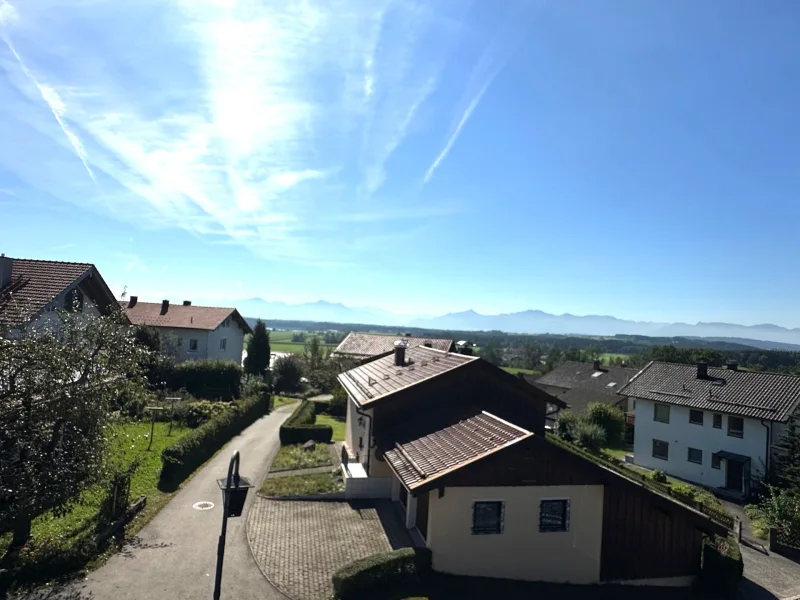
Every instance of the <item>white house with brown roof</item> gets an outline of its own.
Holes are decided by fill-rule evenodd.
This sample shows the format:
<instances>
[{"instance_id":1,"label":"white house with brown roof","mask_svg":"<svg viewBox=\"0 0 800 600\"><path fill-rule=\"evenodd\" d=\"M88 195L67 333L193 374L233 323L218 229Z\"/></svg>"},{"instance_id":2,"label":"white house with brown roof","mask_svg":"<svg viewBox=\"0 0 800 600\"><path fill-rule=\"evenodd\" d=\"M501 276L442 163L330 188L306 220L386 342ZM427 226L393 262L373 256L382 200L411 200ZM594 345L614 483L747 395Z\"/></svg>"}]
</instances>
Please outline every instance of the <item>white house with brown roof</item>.
<instances>
[{"instance_id":1,"label":"white house with brown roof","mask_svg":"<svg viewBox=\"0 0 800 600\"><path fill-rule=\"evenodd\" d=\"M131 296L128 302L123 304L126 314L134 325L152 326L160 331L162 338L170 342L178 360L220 359L241 363L244 346L244 335L253 331L235 308L193 306L189 300L175 306L166 299L159 303L143 302L139 301L137 296Z\"/></svg>"},{"instance_id":2,"label":"white house with brown roof","mask_svg":"<svg viewBox=\"0 0 800 600\"><path fill-rule=\"evenodd\" d=\"M0 258L0 328L15 329L22 327L35 328L50 325L57 326L56 308L96 315L102 315L118 309L117 301L95 266L88 263L80 263L11 258L2 254Z\"/></svg>"},{"instance_id":3,"label":"white house with brown roof","mask_svg":"<svg viewBox=\"0 0 800 600\"><path fill-rule=\"evenodd\" d=\"M797 413L800 402L800 377L775 373L739 371L734 363L725 369L708 367L704 364L692 365L651 362L618 392L635 400L634 463L652 469L659 469L671 475L739 496L748 496L754 483L762 479L772 460L773 447L785 430L789 419Z\"/></svg>"}]
</instances>

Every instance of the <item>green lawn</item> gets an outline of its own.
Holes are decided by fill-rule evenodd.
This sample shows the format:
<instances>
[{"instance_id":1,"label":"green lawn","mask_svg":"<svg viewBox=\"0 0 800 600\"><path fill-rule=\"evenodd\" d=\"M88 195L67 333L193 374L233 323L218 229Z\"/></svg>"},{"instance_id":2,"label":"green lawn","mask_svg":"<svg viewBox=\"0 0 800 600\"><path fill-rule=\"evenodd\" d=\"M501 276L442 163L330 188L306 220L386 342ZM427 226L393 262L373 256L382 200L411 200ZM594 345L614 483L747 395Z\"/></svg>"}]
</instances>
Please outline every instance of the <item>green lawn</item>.
<instances>
[{"instance_id":1,"label":"green lawn","mask_svg":"<svg viewBox=\"0 0 800 600\"><path fill-rule=\"evenodd\" d=\"M329 492L336 492L343 491L344 487L341 472L323 473L304 475L293 475L266 479L259 490L260 495L272 497L299 496L311 495Z\"/></svg>"},{"instance_id":2,"label":"green lawn","mask_svg":"<svg viewBox=\"0 0 800 600\"><path fill-rule=\"evenodd\" d=\"M316 424L329 424L333 429L333 441L345 441L345 419L340 417L335 417L324 414L318 414L316 417Z\"/></svg>"},{"instance_id":3,"label":"green lawn","mask_svg":"<svg viewBox=\"0 0 800 600\"><path fill-rule=\"evenodd\" d=\"M604 455L618 459L624 461L626 455L631 452L623 448L602 448L601 451Z\"/></svg>"},{"instance_id":4,"label":"green lawn","mask_svg":"<svg viewBox=\"0 0 800 600\"><path fill-rule=\"evenodd\" d=\"M276 408L299 401L297 399L283 396L275 395L273 401L273 408Z\"/></svg>"},{"instance_id":5,"label":"green lawn","mask_svg":"<svg viewBox=\"0 0 800 600\"><path fill-rule=\"evenodd\" d=\"M302 447L301 443L292 445L282 446L271 466L271 472L326 466L333 464L330 455L328 445L324 444L316 444L313 450L307 450Z\"/></svg>"},{"instance_id":6,"label":"green lawn","mask_svg":"<svg viewBox=\"0 0 800 600\"><path fill-rule=\"evenodd\" d=\"M270 346L271 352L282 352L296 354L300 354L303 352L305 344L301 343L284 342L276 343L271 341ZM336 348L336 345L320 343L320 346L332 350Z\"/></svg>"},{"instance_id":7,"label":"green lawn","mask_svg":"<svg viewBox=\"0 0 800 600\"><path fill-rule=\"evenodd\" d=\"M630 355L626 354L616 353L601 353L600 358L606 365L611 360L619 358L625 360L629 359Z\"/></svg>"},{"instance_id":8,"label":"green lawn","mask_svg":"<svg viewBox=\"0 0 800 600\"><path fill-rule=\"evenodd\" d=\"M127 536L135 535L169 500L175 494L160 491L158 485L161 468L161 451L188 433L191 429L174 425L171 436L167 436L169 423L156 423L151 450L147 450L151 423L130 423L114 427L112 446L113 460L126 465L139 456L141 462L131 481L130 498L131 502L141 495L147 495L146 509L126 528ZM36 519L33 524L32 537L20 561L27 564L37 562L46 556L53 556L66 551L75 544L94 534L97 523L98 510L104 500L105 490L101 488L93 488L83 493L80 503L64 516L57 518L47 514ZM4 552L10 538L6 535L0 542L0 555Z\"/></svg>"},{"instance_id":9,"label":"green lawn","mask_svg":"<svg viewBox=\"0 0 800 600\"><path fill-rule=\"evenodd\" d=\"M540 375L540 372L535 370L521 368L509 367L502 367L502 369L514 375L516 375L520 373L532 375Z\"/></svg>"}]
</instances>

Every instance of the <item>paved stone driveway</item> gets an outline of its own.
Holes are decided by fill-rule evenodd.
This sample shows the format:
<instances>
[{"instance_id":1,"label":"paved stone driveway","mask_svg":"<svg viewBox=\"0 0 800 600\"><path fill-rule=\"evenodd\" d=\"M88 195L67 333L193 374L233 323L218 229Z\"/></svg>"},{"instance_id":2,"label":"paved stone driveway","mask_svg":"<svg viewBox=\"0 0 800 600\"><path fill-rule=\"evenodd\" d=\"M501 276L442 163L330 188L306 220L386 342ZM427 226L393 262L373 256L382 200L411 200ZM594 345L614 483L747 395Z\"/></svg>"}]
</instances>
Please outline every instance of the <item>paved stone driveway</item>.
<instances>
[{"instance_id":1,"label":"paved stone driveway","mask_svg":"<svg viewBox=\"0 0 800 600\"><path fill-rule=\"evenodd\" d=\"M294 600L327 600L332 594L331 576L337 569L354 560L380 552L412 545L408 535L389 501L363 503L320 501L272 500L257 496L250 510L248 521L248 538L256 561L269 581Z\"/></svg>"}]
</instances>

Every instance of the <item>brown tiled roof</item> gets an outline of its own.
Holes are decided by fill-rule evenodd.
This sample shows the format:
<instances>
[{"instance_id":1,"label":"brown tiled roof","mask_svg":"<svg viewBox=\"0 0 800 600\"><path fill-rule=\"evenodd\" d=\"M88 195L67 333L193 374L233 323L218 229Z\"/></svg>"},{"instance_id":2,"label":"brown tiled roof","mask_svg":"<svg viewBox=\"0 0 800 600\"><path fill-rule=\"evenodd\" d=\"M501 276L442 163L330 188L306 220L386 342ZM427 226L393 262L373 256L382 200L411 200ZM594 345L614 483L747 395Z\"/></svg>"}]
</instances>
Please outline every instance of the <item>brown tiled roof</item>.
<instances>
[{"instance_id":1,"label":"brown tiled roof","mask_svg":"<svg viewBox=\"0 0 800 600\"><path fill-rule=\"evenodd\" d=\"M609 366L601 366L599 371L594 369L592 363L585 363L569 361L536 380L534 384L571 389L579 387L595 389L599 391L610 391L615 393L639 371L633 368ZM617 385L609 387L612 382Z\"/></svg>"},{"instance_id":2,"label":"brown tiled roof","mask_svg":"<svg viewBox=\"0 0 800 600\"><path fill-rule=\"evenodd\" d=\"M475 416L415 440L402 444L397 444L395 449L385 452L385 459L397 476L409 490L481 459L534 434L509 423L485 411Z\"/></svg>"},{"instance_id":3,"label":"brown tiled roof","mask_svg":"<svg viewBox=\"0 0 800 600\"><path fill-rule=\"evenodd\" d=\"M752 418L779 421L786 421L797 407L800 400L800 377L766 372L751 372L708 367L706 379L697 378L698 367L693 365L651 362L627 385L619 393L632 397Z\"/></svg>"},{"instance_id":4,"label":"brown tiled roof","mask_svg":"<svg viewBox=\"0 0 800 600\"><path fill-rule=\"evenodd\" d=\"M415 337L405 337L392 334L381 334L357 332L350 332L335 350L335 354L359 358L363 358L381 355L393 350L394 342L402 339L407 341L409 348L429 343L431 347L444 351L454 350L454 340L446 339Z\"/></svg>"},{"instance_id":5,"label":"brown tiled roof","mask_svg":"<svg viewBox=\"0 0 800 600\"><path fill-rule=\"evenodd\" d=\"M351 396L362 406L431 378L438 376L480 359L476 357L442 351L422 346L405 349L405 366L396 366L394 352L390 354L354 368L339 375L338 379Z\"/></svg>"},{"instance_id":6,"label":"brown tiled roof","mask_svg":"<svg viewBox=\"0 0 800 600\"><path fill-rule=\"evenodd\" d=\"M162 308L162 303L157 303L136 301L131 307L131 302L122 304L126 313L134 325L147 325L157 327L165 327L214 331L227 317L232 316L246 333L250 333L251 329L235 308L210 307L176 304L169 303L166 313Z\"/></svg>"},{"instance_id":7,"label":"brown tiled roof","mask_svg":"<svg viewBox=\"0 0 800 600\"><path fill-rule=\"evenodd\" d=\"M0 289L0 325L15 325L25 323L41 311L60 294L72 286L89 277L97 278L97 284L93 288L102 298L92 298L102 308L104 304L115 302L112 294L92 264L38 260L20 259L6 257L11 263L11 281Z\"/></svg>"}]
</instances>

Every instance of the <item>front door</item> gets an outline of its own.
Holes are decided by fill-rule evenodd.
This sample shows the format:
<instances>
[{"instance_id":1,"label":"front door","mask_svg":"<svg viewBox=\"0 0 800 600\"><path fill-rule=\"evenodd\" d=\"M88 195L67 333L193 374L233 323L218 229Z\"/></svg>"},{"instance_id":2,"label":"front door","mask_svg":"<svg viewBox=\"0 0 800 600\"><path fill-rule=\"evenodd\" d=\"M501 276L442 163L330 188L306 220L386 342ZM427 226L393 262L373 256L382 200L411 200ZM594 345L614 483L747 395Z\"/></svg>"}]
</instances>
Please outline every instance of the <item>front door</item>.
<instances>
[{"instance_id":1,"label":"front door","mask_svg":"<svg viewBox=\"0 0 800 600\"><path fill-rule=\"evenodd\" d=\"M743 486L744 466L742 462L734 461L729 459L725 462L727 463L726 476L726 489L739 492L743 492Z\"/></svg>"}]
</instances>

